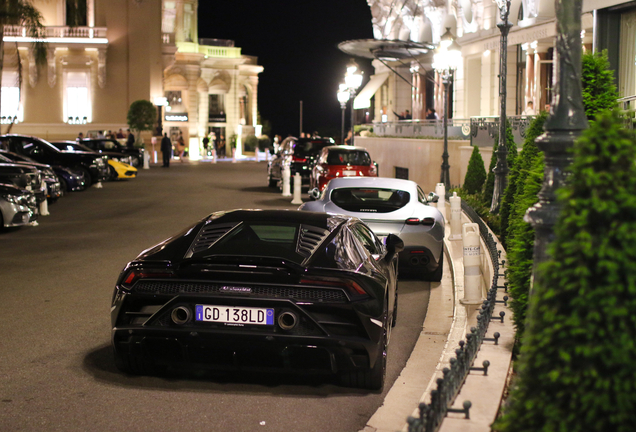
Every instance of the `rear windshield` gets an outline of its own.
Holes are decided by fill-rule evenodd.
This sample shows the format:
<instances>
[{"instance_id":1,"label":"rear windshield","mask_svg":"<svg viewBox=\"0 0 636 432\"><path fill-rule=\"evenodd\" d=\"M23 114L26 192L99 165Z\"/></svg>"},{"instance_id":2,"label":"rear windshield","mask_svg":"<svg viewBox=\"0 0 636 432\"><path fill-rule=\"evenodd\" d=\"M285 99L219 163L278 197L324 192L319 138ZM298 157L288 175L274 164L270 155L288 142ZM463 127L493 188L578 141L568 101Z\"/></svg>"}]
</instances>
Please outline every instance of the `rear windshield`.
<instances>
[{"instance_id":1,"label":"rear windshield","mask_svg":"<svg viewBox=\"0 0 636 432\"><path fill-rule=\"evenodd\" d=\"M299 140L294 147L294 155L303 155L318 154L324 147L328 146L333 145L333 142L326 140Z\"/></svg>"},{"instance_id":2,"label":"rear windshield","mask_svg":"<svg viewBox=\"0 0 636 432\"><path fill-rule=\"evenodd\" d=\"M297 252L297 239L298 225L245 223L242 223L227 235L222 238L218 241L209 249L205 251L205 256L214 255L268 256L285 258L298 263L302 262L304 257Z\"/></svg>"},{"instance_id":3,"label":"rear windshield","mask_svg":"<svg viewBox=\"0 0 636 432\"><path fill-rule=\"evenodd\" d=\"M406 206L410 199L410 195L407 191L394 189L376 188L342 188L331 191L331 201L344 210L354 212L385 213L394 211Z\"/></svg>"},{"instance_id":4,"label":"rear windshield","mask_svg":"<svg viewBox=\"0 0 636 432\"><path fill-rule=\"evenodd\" d=\"M329 165L361 165L367 166L371 164L371 159L369 155L366 151L360 150L332 150L328 152L327 161Z\"/></svg>"},{"instance_id":5,"label":"rear windshield","mask_svg":"<svg viewBox=\"0 0 636 432\"><path fill-rule=\"evenodd\" d=\"M93 152L93 150L81 144L70 142L53 142L52 145L55 146L58 150L72 152L82 151L83 152Z\"/></svg>"}]
</instances>

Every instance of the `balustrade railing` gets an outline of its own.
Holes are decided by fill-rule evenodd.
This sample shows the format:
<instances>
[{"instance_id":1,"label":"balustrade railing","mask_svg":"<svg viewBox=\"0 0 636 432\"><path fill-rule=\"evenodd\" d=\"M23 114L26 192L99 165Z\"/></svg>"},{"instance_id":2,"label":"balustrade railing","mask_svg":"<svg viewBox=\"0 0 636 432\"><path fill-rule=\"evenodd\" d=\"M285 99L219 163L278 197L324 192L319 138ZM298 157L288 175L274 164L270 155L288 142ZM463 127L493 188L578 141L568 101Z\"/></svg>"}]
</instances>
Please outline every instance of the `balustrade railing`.
<instances>
[{"instance_id":1,"label":"balustrade railing","mask_svg":"<svg viewBox=\"0 0 636 432\"><path fill-rule=\"evenodd\" d=\"M430 403L420 403L419 408L419 416L407 418L409 432L434 432L439 428L448 412L462 412L469 418L470 401L464 401L462 409L454 409L450 407L471 370L483 370L486 374L489 365L488 361L483 361L483 367L479 368L472 367L482 342L493 340L496 345L500 334L495 333L493 338L485 338L490 321L494 319L503 321L505 313L503 311L495 318L493 314L498 290L506 286L498 286L498 278L504 275L498 273L500 268L499 255L496 242L485 223L469 205L462 201L462 209L471 221L478 224L480 229L480 234L485 243L493 265L494 270L492 284L482 305L477 320L477 325L471 328L465 339L459 342L459 348L455 350L456 357L450 359L450 368L443 368L443 377L436 380L437 387L430 392Z\"/></svg>"},{"instance_id":2,"label":"balustrade railing","mask_svg":"<svg viewBox=\"0 0 636 432\"><path fill-rule=\"evenodd\" d=\"M107 38L107 27L80 27L58 26L47 26L43 28L44 34L44 38L84 38L88 39L97 38ZM15 25L4 25L4 37L30 37L31 35L25 26Z\"/></svg>"},{"instance_id":3,"label":"balustrade railing","mask_svg":"<svg viewBox=\"0 0 636 432\"><path fill-rule=\"evenodd\" d=\"M440 120L403 120L392 122L374 123L368 126L373 128L373 133L378 136L404 137L407 138L427 138L442 139L444 135L443 122L440 118ZM466 140L470 139L470 120L464 119L448 119L448 135L449 139L455 139Z\"/></svg>"}]
</instances>

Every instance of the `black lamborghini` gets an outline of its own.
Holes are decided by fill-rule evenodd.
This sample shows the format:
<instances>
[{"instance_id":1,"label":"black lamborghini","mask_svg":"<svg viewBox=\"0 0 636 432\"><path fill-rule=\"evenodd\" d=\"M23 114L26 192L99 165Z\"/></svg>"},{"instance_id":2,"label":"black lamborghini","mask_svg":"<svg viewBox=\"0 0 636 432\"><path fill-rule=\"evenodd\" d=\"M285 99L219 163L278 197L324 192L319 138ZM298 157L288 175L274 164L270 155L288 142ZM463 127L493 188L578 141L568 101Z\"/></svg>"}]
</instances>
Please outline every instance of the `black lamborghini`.
<instances>
[{"instance_id":1,"label":"black lamborghini","mask_svg":"<svg viewBox=\"0 0 636 432\"><path fill-rule=\"evenodd\" d=\"M336 374L342 385L377 390L382 388L386 370L386 356L391 330L397 318L397 254L404 246L396 235L389 235L383 244L364 223L357 218L320 213L279 210L235 210L214 213L175 236L143 252L125 267L118 279L112 301L112 343L116 364L121 371L134 374L151 374L171 369L181 370L200 367L216 370L271 371Z\"/></svg>"}]
</instances>

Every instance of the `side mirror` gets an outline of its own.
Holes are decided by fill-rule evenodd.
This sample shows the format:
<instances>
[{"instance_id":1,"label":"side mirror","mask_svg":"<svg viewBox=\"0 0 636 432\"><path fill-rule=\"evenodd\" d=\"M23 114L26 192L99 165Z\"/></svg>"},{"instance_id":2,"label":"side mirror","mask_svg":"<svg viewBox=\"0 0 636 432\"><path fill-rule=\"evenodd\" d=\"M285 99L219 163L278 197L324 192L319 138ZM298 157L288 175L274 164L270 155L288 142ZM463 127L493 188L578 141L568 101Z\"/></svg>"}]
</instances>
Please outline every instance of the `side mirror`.
<instances>
[{"instance_id":1,"label":"side mirror","mask_svg":"<svg viewBox=\"0 0 636 432\"><path fill-rule=\"evenodd\" d=\"M394 234L389 234L385 240L385 245L387 250L387 254L384 258L388 261L391 261L395 255L404 250L404 243L402 239L398 236Z\"/></svg>"},{"instance_id":2,"label":"side mirror","mask_svg":"<svg viewBox=\"0 0 636 432\"><path fill-rule=\"evenodd\" d=\"M433 192L430 192L427 198L427 202L437 203L439 200L439 196Z\"/></svg>"},{"instance_id":3,"label":"side mirror","mask_svg":"<svg viewBox=\"0 0 636 432\"><path fill-rule=\"evenodd\" d=\"M317 188L310 189L308 193L311 198L315 200L319 199L321 195L321 191Z\"/></svg>"}]
</instances>

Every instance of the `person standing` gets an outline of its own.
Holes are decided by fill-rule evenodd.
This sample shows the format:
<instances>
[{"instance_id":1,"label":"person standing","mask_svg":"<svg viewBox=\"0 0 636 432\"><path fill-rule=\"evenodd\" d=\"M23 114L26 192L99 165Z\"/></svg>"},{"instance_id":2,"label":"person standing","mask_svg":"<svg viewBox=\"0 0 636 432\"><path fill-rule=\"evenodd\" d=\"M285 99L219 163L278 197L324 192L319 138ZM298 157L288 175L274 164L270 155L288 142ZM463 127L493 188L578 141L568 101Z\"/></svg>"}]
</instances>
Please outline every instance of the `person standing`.
<instances>
[{"instance_id":1,"label":"person standing","mask_svg":"<svg viewBox=\"0 0 636 432\"><path fill-rule=\"evenodd\" d=\"M526 109L523 111L522 115L528 116L533 115L535 115L535 111L533 107L533 101L528 101Z\"/></svg>"},{"instance_id":2,"label":"person standing","mask_svg":"<svg viewBox=\"0 0 636 432\"><path fill-rule=\"evenodd\" d=\"M352 134L351 130L348 130L347 135L344 141L344 145L351 145Z\"/></svg>"},{"instance_id":3,"label":"person standing","mask_svg":"<svg viewBox=\"0 0 636 432\"><path fill-rule=\"evenodd\" d=\"M210 140L207 135L203 138L202 142L204 151L204 154L206 157L211 155L208 154L208 149Z\"/></svg>"},{"instance_id":4,"label":"person standing","mask_svg":"<svg viewBox=\"0 0 636 432\"><path fill-rule=\"evenodd\" d=\"M177 141L177 150L179 158L181 162L184 162L184 159L183 159L185 151L185 143L182 132L180 132Z\"/></svg>"},{"instance_id":5,"label":"person standing","mask_svg":"<svg viewBox=\"0 0 636 432\"><path fill-rule=\"evenodd\" d=\"M163 159L163 163L162 167L169 167L170 163L170 160L172 156L172 143L166 132L164 136L161 141L161 150Z\"/></svg>"},{"instance_id":6,"label":"person standing","mask_svg":"<svg viewBox=\"0 0 636 432\"><path fill-rule=\"evenodd\" d=\"M126 146L130 149L134 148L134 144L135 140L134 136L130 130L131 129L127 129L127 133L128 133L127 137Z\"/></svg>"}]
</instances>

